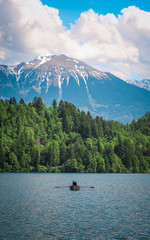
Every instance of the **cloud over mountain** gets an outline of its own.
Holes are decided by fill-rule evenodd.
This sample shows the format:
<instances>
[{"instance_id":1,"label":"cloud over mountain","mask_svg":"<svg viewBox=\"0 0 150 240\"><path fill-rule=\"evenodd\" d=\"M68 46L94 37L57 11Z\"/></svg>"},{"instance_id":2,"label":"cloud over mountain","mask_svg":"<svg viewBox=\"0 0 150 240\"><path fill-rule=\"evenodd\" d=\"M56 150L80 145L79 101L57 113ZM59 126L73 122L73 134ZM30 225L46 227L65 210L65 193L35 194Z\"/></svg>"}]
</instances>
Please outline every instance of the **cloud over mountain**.
<instances>
[{"instance_id":1,"label":"cloud over mountain","mask_svg":"<svg viewBox=\"0 0 150 240\"><path fill-rule=\"evenodd\" d=\"M24 58L26 60L37 55L48 52L54 54L61 54L63 53L71 57L75 57L86 62L94 65L102 70L114 73L123 78L130 78L132 74L133 74L140 78L150 78L150 72L149 68L150 58L150 49L149 45L150 39L150 12L145 12L134 6L131 6L121 11L121 14L116 17L114 14L100 15L91 9L89 11L81 13L80 18L76 20L76 23L72 24L70 29L66 29L61 19L60 18L58 9L53 8L42 4L40 0L30 1L32 0L0 0L0 59L1 63L13 63Z\"/></svg>"}]
</instances>

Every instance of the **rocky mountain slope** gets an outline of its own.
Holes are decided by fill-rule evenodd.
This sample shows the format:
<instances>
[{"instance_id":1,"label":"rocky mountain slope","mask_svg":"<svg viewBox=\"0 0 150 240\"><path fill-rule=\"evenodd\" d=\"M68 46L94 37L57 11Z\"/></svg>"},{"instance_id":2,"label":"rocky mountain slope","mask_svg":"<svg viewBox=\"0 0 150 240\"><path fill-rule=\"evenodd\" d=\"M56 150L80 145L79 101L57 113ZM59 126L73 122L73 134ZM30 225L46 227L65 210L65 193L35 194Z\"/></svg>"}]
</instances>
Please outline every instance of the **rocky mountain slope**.
<instances>
[{"instance_id":1,"label":"rocky mountain slope","mask_svg":"<svg viewBox=\"0 0 150 240\"><path fill-rule=\"evenodd\" d=\"M32 101L35 96L40 96L46 104L47 106L51 105L55 98L58 103L61 99L70 102L74 104L81 109L85 111L90 111L93 116L99 115L106 119L118 120L124 123L131 122L134 117L136 119L145 114L146 111L150 111L150 92L127 83L113 75L109 73L105 73L93 68L78 60L62 55L42 55L27 63L22 63L16 66L12 66L0 65L0 97L5 100L6 98L15 97L19 101L21 97L27 102Z\"/></svg>"}]
</instances>

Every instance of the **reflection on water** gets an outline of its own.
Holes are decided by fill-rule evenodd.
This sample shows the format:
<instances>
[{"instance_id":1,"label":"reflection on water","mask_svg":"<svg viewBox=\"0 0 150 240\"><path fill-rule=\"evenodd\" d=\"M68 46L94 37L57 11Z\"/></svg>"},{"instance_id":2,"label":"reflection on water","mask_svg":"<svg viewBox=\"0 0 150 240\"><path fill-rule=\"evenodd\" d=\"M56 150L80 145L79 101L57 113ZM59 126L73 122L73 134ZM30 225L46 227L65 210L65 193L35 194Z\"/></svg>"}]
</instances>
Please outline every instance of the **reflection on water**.
<instances>
[{"instance_id":1,"label":"reflection on water","mask_svg":"<svg viewBox=\"0 0 150 240\"><path fill-rule=\"evenodd\" d=\"M118 239L150 239L150 179L150 175L146 174L0 174L0 239L66 239ZM86 188L81 187L80 191L70 191L69 187L55 188L55 186L71 186L72 180L76 180L80 186L87 186ZM93 190L89 186L96 186Z\"/></svg>"}]
</instances>

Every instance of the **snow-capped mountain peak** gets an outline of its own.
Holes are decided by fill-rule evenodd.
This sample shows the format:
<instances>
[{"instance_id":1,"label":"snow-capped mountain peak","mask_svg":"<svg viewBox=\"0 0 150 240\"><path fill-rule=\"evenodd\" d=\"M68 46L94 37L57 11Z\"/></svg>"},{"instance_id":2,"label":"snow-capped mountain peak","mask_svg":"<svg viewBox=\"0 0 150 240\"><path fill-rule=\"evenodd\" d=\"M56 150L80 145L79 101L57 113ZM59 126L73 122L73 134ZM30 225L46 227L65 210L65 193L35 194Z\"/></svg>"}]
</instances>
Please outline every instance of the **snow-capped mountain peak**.
<instances>
[{"instance_id":1,"label":"snow-capped mountain peak","mask_svg":"<svg viewBox=\"0 0 150 240\"><path fill-rule=\"evenodd\" d=\"M46 92L47 94L49 88L52 84L59 87L60 98L61 97L62 87L62 85L65 79L67 80L66 85L67 87L71 78L75 80L78 86L80 86L81 82L83 81L87 91L88 93L88 86L87 82L89 78L94 78L102 80L106 79L106 81L110 79L108 75L107 74L96 69L79 60L72 58L66 56L62 54L61 55L43 54L37 57L29 62L25 63L17 64L19 65L15 66L8 67L9 71L9 74L14 75L15 75L17 83L18 82L23 81L25 86L29 79L33 79L29 81L34 81L34 89L38 91L39 92L41 92L41 87L45 82L46 88Z\"/></svg>"},{"instance_id":2,"label":"snow-capped mountain peak","mask_svg":"<svg viewBox=\"0 0 150 240\"><path fill-rule=\"evenodd\" d=\"M44 54L40 55L35 59L40 61L39 65L41 65L47 62L48 61L50 61L53 55L51 54Z\"/></svg>"},{"instance_id":3,"label":"snow-capped mountain peak","mask_svg":"<svg viewBox=\"0 0 150 240\"><path fill-rule=\"evenodd\" d=\"M76 106L85 111L90 110L95 116L99 114L107 119L117 119L121 121L128 122L137 117L145 114L146 111L149 111L150 101L150 92L143 90L125 82L111 74L102 72L94 68L79 60L62 55L43 54L31 61L26 63L23 62L15 66L0 65L0 95L2 99L14 96L18 99L23 98L28 102L33 100L34 96L41 96L46 104L50 105L55 98L58 103L61 99L75 104ZM132 114L134 105L135 111L132 117ZM147 84L148 80L144 82Z\"/></svg>"},{"instance_id":4,"label":"snow-capped mountain peak","mask_svg":"<svg viewBox=\"0 0 150 240\"><path fill-rule=\"evenodd\" d=\"M7 67L9 74L15 77L17 83L22 85L23 90L20 92L28 92L32 88L40 94L43 90L47 95L49 89L52 85L59 88L59 101L62 97L62 87L66 86L66 88L69 84L73 84L74 80L79 87L84 86L88 95L88 96L92 106L94 102L91 97L89 93L88 84L89 80L94 78L98 79L102 81L111 81L107 74L96 69L79 60L62 55L64 54L58 55L46 54L42 54L37 57L33 60L29 62L20 64L16 66ZM6 73L7 75L7 70L3 69Z\"/></svg>"}]
</instances>

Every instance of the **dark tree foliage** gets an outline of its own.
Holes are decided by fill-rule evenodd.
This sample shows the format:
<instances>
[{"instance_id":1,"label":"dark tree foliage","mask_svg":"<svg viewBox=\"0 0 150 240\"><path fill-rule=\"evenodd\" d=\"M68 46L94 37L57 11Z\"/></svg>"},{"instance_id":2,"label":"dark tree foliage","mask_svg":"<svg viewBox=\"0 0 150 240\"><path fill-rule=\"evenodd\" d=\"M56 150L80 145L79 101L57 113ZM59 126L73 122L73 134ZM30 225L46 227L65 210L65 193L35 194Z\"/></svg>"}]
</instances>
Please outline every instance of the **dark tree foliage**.
<instances>
[{"instance_id":1,"label":"dark tree foliage","mask_svg":"<svg viewBox=\"0 0 150 240\"><path fill-rule=\"evenodd\" d=\"M16 105L17 102L16 101L15 97L11 98L10 99L10 104Z\"/></svg>"},{"instance_id":2,"label":"dark tree foliage","mask_svg":"<svg viewBox=\"0 0 150 240\"><path fill-rule=\"evenodd\" d=\"M15 98L5 101L0 101L0 172L93 172L98 172L141 173L150 173L150 113L147 113L137 121L133 120L131 124L124 125L116 121L107 121L98 115L94 120L90 113L81 112L72 104L61 100L58 106L54 99L52 106L47 108L40 97L35 97L32 103L26 104L22 98L18 104Z\"/></svg>"},{"instance_id":3,"label":"dark tree foliage","mask_svg":"<svg viewBox=\"0 0 150 240\"><path fill-rule=\"evenodd\" d=\"M57 103L55 99L54 98L52 105L55 110L57 106Z\"/></svg>"},{"instance_id":4,"label":"dark tree foliage","mask_svg":"<svg viewBox=\"0 0 150 240\"><path fill-rule=\"evenodd\" d=\"M23 99L22 97L19 102L21 104L25 104L24 100Z\"/></svg>"}]
</instances>

